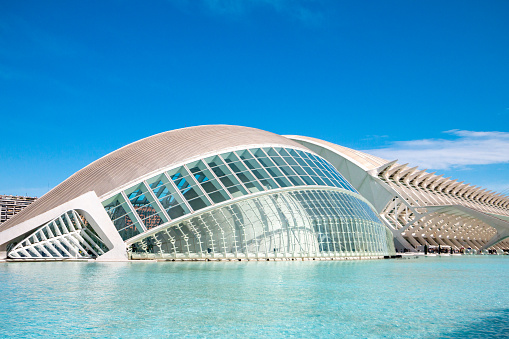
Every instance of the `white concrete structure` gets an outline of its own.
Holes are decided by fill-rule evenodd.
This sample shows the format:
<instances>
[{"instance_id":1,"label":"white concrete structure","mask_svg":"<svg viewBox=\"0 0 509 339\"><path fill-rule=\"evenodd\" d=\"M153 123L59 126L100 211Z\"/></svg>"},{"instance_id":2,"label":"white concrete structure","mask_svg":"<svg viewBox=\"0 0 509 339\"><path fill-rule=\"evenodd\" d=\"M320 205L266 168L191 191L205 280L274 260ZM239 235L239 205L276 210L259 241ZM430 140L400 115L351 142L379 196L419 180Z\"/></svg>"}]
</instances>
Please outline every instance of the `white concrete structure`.
<instances>
[{"instance_id":1,"label":"white concrete structure","mask_svg":"<svg viewBox=\"0 0 509 339\"><path fill-rule=\"evenodd\" d=\"M471 248L476 250L497 249L509 249L509 223L509 197L490 191L432 173L408 165L386 160L325 141L313 138L300 136L286 136L312 150L326 159L371 203L394 234L397 248L412 251L423 245L450 246L456 249Z\"/></svg>"},{"instance_id":2,"label":"white concrete structure","mask_svg":"<svg viewBox=\"0 0 509 339\"><path fill-rule=\"evenodd\" d=\"M76 173L0 226L0 259L23 260L51 260L74 259L119 260L152 258L165 259L224 258L378 258L395 253L392 235L368 200L359 194L329 162L305 146L282 136L252 128L233 126L200 126L166 132L132 143L101 158Z\"/></svg>"}]
</instances>

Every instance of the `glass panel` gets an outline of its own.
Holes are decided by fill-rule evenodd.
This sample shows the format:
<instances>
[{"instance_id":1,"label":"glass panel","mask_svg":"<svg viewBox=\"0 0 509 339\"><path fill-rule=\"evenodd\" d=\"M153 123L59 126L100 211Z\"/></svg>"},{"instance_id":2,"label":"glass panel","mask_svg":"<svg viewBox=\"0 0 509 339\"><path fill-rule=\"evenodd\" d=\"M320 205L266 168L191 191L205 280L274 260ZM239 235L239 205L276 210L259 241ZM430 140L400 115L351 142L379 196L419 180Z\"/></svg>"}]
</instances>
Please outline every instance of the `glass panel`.
<instances>
[{"instance_id":1,"label":"glass panel","mask_svg":"<svg viewBox=\"0 0 509 339\"><path fill-rule=\"evenodd\" d=\"M149 229L156 227L165 222L162 217L158 214L156 208L155 208L150 204L147 205L137 210L137 212L142 220L146 228Z\"/></svg>"},{"instance_id":2,"label":"glass panel","mask_svg":"<svg viewBox=\"0 0 509 339\"><path fill-rule=\"evenodd\" d=\"M125 191L126 195L135 209L137 213L147 229L150 229L158 226L163 223L168 222L167 218L161 210L148 190L144 183L141 183L130 188ZM152 181L152 186L156 187L155 189L159 191L165 187L160 180Z\"/></svg>"},{"instance_id":3,"label":"glass panel","mask_svg":"<svg viewBox=\"0 0 509 339\"><path fill-rule=\"evenodd\" d=\"M284 159L298 176L301 180L305 182L306 185L316 185L316 184L302 167L299 165L294 157L298 157L297 153L291 149L288 151L293 152L294 156L290 157L284 157ZM283 149L280 149L280 152L286 152L282 154L289 154L287 150ZM304 163L305 163L302 159L300 160Z\"/></svg>"},{"instance_id":4,"label":"glass panel","mask_svg":"<svg viewBox=\"0 0 509 339\"><path fill-rule=\"evenodd\" d=\"M141 234L140 233L137 226L131 223L130 225L119 231L119 233L123 240L126 240L131 238L139 234ZM125 217L130 220L127 216Z\"/></svg>"},{"instance_id":5,"label":"glass panel","mask_svg":"<svg viewBox=\"0 0 509 339\"><path fill-rule=\"evenodd\" d=\"M154 191L159 187L164 184L166 184L169 182L164 174L160 174L147 180L147 183L152 191Z\"/></svg>"},{"instance_id":6,"label":"glass panel","mask_svg":"<svg viewBox=\"0 0 509 339\"><path fill-rule=\"evenodd\" d=\"M262 187L250 172L248 171L246 166L239 159L235 153L231 152L232 153L227 153L220 155L228 165L230 169L234 172L244 185L251 193L254 193L265 190Z\"/></svg>"},{"instance_id":7,"label":"glass panel","mask_svg":"<svg viewBox=\"0 0 509 339\"><path fill-rule=\"evenodd\" d=\"M142 206L147 205L148 201L144 193L145 189L143 183L140 183L124 191L127 197L128 198L135 209Z\"/></svg>"},{"instance_id":8,"label":"glass panel","mask_svg":"<svg viewBox=\"0 0 509 339\"><path fill-rule=\"evenodd\" d=\"M189 174L184 167L180 167L180 168L169 171L168 174L189 204L193 210L197 210L205 207L210 206L210 202L206 199L201 191L197 188L193 187L194 183L193 179L191 179Z\"/></svg>"},{"instance_id":9,"label":"glass panel","mask_svg":"<svg viewBox=\"0 0 509 339\"><path fill-rule=\"evenodd\" d=\"M239 181L236 176L234 176L228 167L222 163L222 159L217 156L212 159L212 160L208 162L209 166L212 165L211 168L214 173L231 194L233 198L241 196L247 194L247 191L241 186Z\"/></svg>"},{"instance_id":10,"label":"glass panel","mask_svg":"<svg viewBox=\"0 0 509 339\"><path fill-rule=\"evenodd\" d=\"M269 149L268 153L271 159L278 165L281 170L292 183L295 186L304 185L304 183L302 179L296 175L296 173L293 168L287 164L287 161L291 159L290 158L286 158L284 159L280 156L278 154L275 149L270 148L272 149ZM293 163L296 164L295 160Z\"/></svg>"},{"instance_id":11,"label":"glass panel","mask_svg":"<svg viewBox=\"0 0 509 339\"><path fill-rule=\"evenodd\" d=\"M258 179L265 189L274 189L279 187L274 181L271 177L254 158L248 150L242 151L237 151L237 153L244 163Z\"/></svg>"},{"instance_id":12,"label":"glass panel","mask_svg":"<svg viewBox=\"0 0 509 339\"><path fill-rule=\"evenodd\" d=\"M325 167L318 159L319 158L314 155L310 154L307 155L310 159L309 163L315 164L313 168L321 178L325 181L327 185L332 186L337 186L331 182L335 179L331 177L331 176L328 171Z\"/></svg>"},{"instance_id":13,"label":"glass panel","mask_svg":"<svg viewBox=\"0 0 509 339\"><path fill-rule=\"evenodd\" d=\"M171 219L175 219L189 213L189 211L188 207L184 204L177 204L169 207L166 210L167 213Z\"/></svg>"},{"instance_id":14,"label":"glass panel","mask_svg":"<svg viewBox=\"0 0 509 339\"><path fill-rule=\"evenodd\" d=\"M120 218L117 219L113 222L117 230L121 230L126 228L127 227L133 226L133 223L131 219L128 215L125 215Z\"/></svg>"},{"instance_id":15,"label":"glass panel","mask_svg":"<svg viewBox=\"0 0 509 339\"><path fill-rule=\"evenodd\" d=\"M167 208L167 206L164 206L166 204L176 199L174 198L178 196L172 184L167 183L167 184L157 186L153 191L154 194L157 199L162 203L164 207Z\"/></svg>"},{"instance_id":16,"label":"glass panel","mask_svg":"<svg viewBox=\"0 0 509 339\"><path fill-rule=\"evenodd\" d=\"M205 201L205 199L198 197L199 198L192 199L188 201L189 204L194 211L196 211L198 210L206 207L209 206Z\"/></svg>"},{"instance_id":17,"label":"glass panel","mask_svg":"<svg viewBox=\"0 0 509 339\"><path fill-rule=\"evenodd\" d=\"M107 213L111 220L114 220L126 214L126 209L130 208L126 206L127 204L124 200L121 194L117 194L117 195L103 202L103 205Z\"/></svg>"},{"instance_id":18,"label":"glass panel","mask_svg":"<svg viewBox=\"0 0 509 339\"><path fill-rule=\"evenodd\" d=\"M312 179L318 185L325 185L324 181L322 180L321 179L309 166L304 166L302 167L306 172Z\"/></svg>"},{"instance_id":19,"label":"glass panel","mask_svg":"<svg viewBox=\"0 0 509 339\"><path fill-rule=\"evenodd\" d=\"M294 158L300 166L305 167L307 167L308 166L304 159L303 159L299 156L298 156L294 157Z\"/></svg>"},{"instance_id":20,"label":"glass panel","mask_svg":"<svg viewBox=\"0 0 509 339\"><path fill-rule=\"evenodd\" d=\"M252 151L255 157L266 170L276 181L280 187L291 187L292 185L277 166L275 165L273 161L269 159L269 158L262 149L253 149Z\"/></svg>"},{"instance_id":21,"label":"glass panel","mask_svg":"<svg viewBox=\"0 0 509 339\"><path fill-rule=\"evenodd\" d=\"M204 190L209 196L214 203L219 203L226 200L231 199L229 197L211 172L201 160L187 165L189 169L193 175L196 181L202 186Z\"/></svg>"},{"instance_id":22,"label":"glass panel","mask_svg":"<svg viewBox=\"0 0 509 339\"><path fill-rule=\"evenodd\" d=\"M190 177L188 172L187 171L184 167L180 167L180 168L169 171L167 173L170 178L174 183L178 190L184 194L188 192L189 191L193 191L195 195L196 196L200 195L194 191L193 186L193 181L188 177Z\"/></svg>"},{"instance_id":23,"label":"glass panel","mask_svg":"<svg viewBox=\"0 0 509 339\"><path fill-rule=\"evenodd\" d=\"M241 186L239 181L236 176L232 174L231 170L224 164L219 156L215 156L207 160L208 165L209 165L214 173L231 194L233 198L241 196L247 194L247 191Z\"/></svg>"},{"instance_id":24,"label":"glass panel","mask_svg":"<svg viewBox=\"0 0 509 339\"><path fill-rule=\"evenodd\" d=\"M149 186L155 187L153 191L155 196L166 211L170 218L174 219L189 213L191 212L179 194L175 190L172 184L168 180L164 174L161 177L153 181L154 183Z\"/></svg>"},{"instance_id":25,"label":"glass panel","mask_svg":"<svg viewBox=\"0 0 509 339\"><path fill-rule=\"evenodd\" d=\"M116 229L118 230L123 240L126 240L135 235L139 234L143 229L139 224L135 223L131 220L135 219L132 213L130 208L124 200L121 194L115 196L104 201L103 204Z\"/></svg>"}]
</instances>

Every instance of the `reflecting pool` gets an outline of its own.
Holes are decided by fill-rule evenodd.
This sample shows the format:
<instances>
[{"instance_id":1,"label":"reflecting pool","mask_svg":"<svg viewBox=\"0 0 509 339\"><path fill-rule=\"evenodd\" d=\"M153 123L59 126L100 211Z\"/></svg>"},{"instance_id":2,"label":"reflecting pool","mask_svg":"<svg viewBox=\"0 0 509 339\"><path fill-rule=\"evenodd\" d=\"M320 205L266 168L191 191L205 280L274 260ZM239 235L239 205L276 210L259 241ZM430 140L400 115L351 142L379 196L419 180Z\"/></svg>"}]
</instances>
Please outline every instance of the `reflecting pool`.
<instances>
[{"instance_id":1,"label":"reflecting pool","mask_svg":"<svg viewBox=\"0 0 509 339\"><path fill-rule=\"evenodd\" d=\"M391 260L268 262L141 262L119 263L54 262L40 263L0 263L0 337L56 337L120 337L124 338L184 336L191 337L386 337L439 337L443 338L501 336L509 336L509 256L465 256L461 257L433 257Z\"/></svg>"}]
</instances>

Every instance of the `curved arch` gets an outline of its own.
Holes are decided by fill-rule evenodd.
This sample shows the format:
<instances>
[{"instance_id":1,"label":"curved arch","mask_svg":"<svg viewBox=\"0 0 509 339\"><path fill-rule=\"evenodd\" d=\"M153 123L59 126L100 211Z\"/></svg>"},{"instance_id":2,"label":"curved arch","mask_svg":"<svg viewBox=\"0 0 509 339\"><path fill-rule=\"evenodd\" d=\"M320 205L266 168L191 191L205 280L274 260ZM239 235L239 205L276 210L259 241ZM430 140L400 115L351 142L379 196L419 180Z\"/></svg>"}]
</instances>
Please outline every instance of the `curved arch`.
<instances>
[{"instance_id":1,"label":"curved arch","mask_svg":"<svg viewBox=\"0 0 509 339\"><path fill-rule=\"evenodd\" d=\"M169 131L148 137L125 146L95 161L77 172L0 226L0 232L5 230L56 207L89 191L94 191L99 197L131 181L167 166L194 157L217 151L241 146L260 145L269 146L274 144L302 148L302 146L280 135L258 129L238 126L220 125L192 127Z\"/></svg>"}]
</instances>

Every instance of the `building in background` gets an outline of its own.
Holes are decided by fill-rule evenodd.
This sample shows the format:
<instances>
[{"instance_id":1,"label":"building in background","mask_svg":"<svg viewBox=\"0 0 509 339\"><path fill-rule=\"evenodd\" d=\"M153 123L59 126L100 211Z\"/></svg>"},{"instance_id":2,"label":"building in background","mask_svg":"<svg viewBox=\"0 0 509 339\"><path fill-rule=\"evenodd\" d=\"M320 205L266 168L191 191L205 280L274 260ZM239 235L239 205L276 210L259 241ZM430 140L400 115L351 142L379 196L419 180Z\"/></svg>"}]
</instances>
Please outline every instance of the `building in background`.
<instances>
[{"instance_id":1,"label":"building in background","mask_svg":"<svg viewBox=\"0 0 509 339\"><path fill-rule=\"evenodd\" d=\"M0 195L0 224L6 221L18 213L37 199L38 198L32 197L22 196L4 195Z\"/></svg>"}]
</instances>

